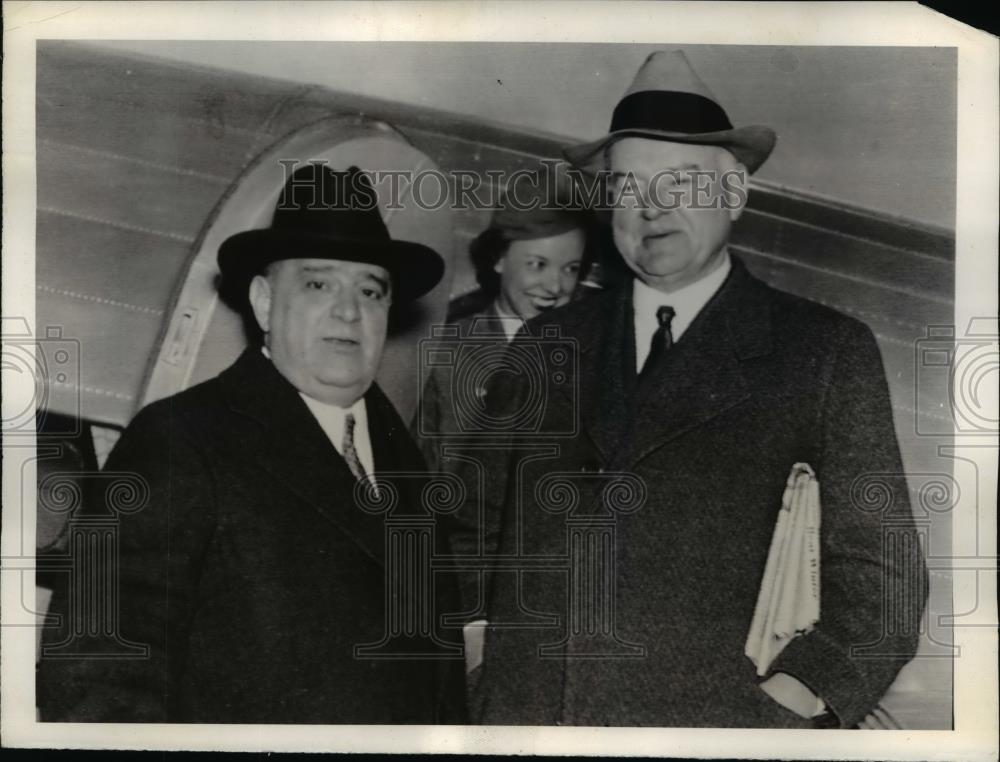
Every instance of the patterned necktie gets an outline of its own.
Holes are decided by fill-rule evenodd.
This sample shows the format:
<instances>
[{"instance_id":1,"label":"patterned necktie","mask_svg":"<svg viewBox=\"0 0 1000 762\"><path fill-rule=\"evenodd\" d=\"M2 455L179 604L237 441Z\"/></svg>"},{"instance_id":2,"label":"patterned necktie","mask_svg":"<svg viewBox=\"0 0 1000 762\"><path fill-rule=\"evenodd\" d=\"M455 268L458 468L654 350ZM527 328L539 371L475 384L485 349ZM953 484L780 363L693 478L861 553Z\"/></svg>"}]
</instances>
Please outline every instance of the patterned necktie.
<instances>
[{"instance_id":1,"label":"patterned necktie","mask_svg":"<svg viewBox=\"0 0 1000 762\"><path fill-rule=\"evenodd\" d=\"M657 310L656 314L658 325L652 336L650 349L640 375L645 375L673 345L673 339L670 326L676 310L669 306L660 306Z\"/></svg>"},{"instance_id":2,"label":"patterned necktie","mask_svg":"<svg viewBox=\"0 0 1000 762\"><path fill-rule=\"evenodd\" d=\"M355 419L353 414L346 414L344 435L342 445L343 456L351 472L357 480L362 480L366 479L365 471L355 448L354 437Z\"/></svg>"}]
</instances>

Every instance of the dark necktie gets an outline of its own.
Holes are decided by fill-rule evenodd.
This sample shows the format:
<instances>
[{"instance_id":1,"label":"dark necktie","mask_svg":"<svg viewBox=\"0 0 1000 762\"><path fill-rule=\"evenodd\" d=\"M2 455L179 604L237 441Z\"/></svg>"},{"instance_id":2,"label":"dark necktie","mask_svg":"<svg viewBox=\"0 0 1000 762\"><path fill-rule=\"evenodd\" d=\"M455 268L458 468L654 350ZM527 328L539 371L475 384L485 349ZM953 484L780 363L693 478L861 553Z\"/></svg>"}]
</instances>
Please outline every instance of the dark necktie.
<instances>
[{"instance_id":1,"label":"dark necktie","mask_svg":"<svg viewBox=\"0 0 1000 762\"><path fill-rule=\"evenodd\" d=\"M345 424L344 435L342 443L343 456L351 472L357 480L363 480L366 478L364 468L356 451L354 441L355 417L350 413L345 416Z\"/></svg>"},{"instance_id":2,"label":"dark necktie","mask_svg":"<svg viewBox=\"0 0 1000 762\"><path fill-rule=\"evenodd\" d=\"M671 323L676 313L672 307L664 305L658 308L656 314L658 325L652 336L649 353L641 371L640 375L644 375L659 362L660 358L673 346L673 340L671 329Z\"/></svg>"}]
</instances>

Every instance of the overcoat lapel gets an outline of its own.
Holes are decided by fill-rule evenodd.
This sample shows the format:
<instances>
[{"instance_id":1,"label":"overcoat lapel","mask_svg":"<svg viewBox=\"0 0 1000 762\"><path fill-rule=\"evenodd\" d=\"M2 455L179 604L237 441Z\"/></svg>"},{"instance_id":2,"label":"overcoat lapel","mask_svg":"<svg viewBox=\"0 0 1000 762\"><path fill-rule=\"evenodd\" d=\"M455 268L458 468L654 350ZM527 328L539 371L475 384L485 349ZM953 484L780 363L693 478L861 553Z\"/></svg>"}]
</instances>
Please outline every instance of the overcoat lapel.
<instances>
[{"instance_id":1,"label":"overcoat lapel","mask_svg":"<svg viewBox=\"0 0 1000 762\"><path fill-rule=\"evenodd\" d=\"M631 282L611 293L600 310L592 312L591 319L581 332L580 347L580 412L583 428L600 452L605 463L613 461L620 450L622 437L627 434L629 423L629 403L635 382L635 350L631 300Z\"/></svg>"},{"instance_id":2,"label":"overcoat lapel","mask_svg":"<svg viewBox=\"0 0 1000 762\"><path fill-rule=\"evenodd\" d=\"M585 431L593 441L609 469L628 470L668 442L700 426L750 398L752 389L741 364L744 360L770 352L770 317L762 289L735 256L729 277L654 371L639 383L635 373L635 337L632 313L631 283L610 295L602 310L591 313L589 326L583 326L581 334L581 413Z\"/></svg>"},{"instance_id":3,"label":"overcoat lapel","mask_svg":"<svg viewBox=\"0 0 1000 762\"><path fill-rule=\"evenodd\" d=\"M746 377L743 361L769 352L770 319L767 305L759 287L738 260L734 259L730 275L682 337L640 383L635 390L630 418L632 425L619 467L630 468L670 441L685 434L749 399L752 393L752 385Z\"/></svg>"},{"instance_id":4,"label":"overcoat lapel","mask_svg":"<svg viewBox=\"0 0 1000 762\"><path fill-rule=\"evenodd\" d=\"M255 458L260 467L313 507L324 517L353 540L366 553L381 564L383 557L381 534L371 531L371 517L363 515L353 499L355 480L346 463L336 450L293 386L284 379L269 360L257 348L249 348L232 367L221 376L232 411L255 420L259 425L257 438L246 443L246 457ZM379 437L372 436L373 448Z\"/></svg>"},{"instance_id":5,"label":"overcoat lapel","mask_svg":"<svg viewBox=\"0 0 1000 762\"><path fill-rule=\"evenodd\" d=\"M420 453L391 403L379 387L374 383L365 396L374 463L377 480L386 480L398 491L401 500L416 508L420 498L422 483L420 477L426 476L426 466Z\"/></svg>"}]
</instances>

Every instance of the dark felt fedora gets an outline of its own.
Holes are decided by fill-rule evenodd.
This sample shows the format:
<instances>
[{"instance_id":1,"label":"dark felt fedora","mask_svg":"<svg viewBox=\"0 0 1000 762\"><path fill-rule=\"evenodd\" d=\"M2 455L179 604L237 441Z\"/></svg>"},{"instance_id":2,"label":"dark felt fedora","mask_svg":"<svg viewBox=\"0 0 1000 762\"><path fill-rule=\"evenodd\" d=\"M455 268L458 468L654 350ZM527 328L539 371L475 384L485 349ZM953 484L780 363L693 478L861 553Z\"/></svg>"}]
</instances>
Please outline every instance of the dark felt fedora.
<instances>
[{"instance_id":1,"label":"dark felt fedora","mask_svg":"<svg viewBox=\"0 0 1000 762\"><path fill-rule=\"evenodd\" d=\"M230 302L239 305L246 301L250 281L270 264L279 260L315 258L369 263L384 267L392 277L394 301L406 301L418 298L432 289L444 274L444 261L434 250L419 243L392 239L379 211L376 193L367 175L354 165L346 171L335 171L322 164L308 164L295 171L286 183L278 199L270 227L237 233L223 242L217 255L222 278L221 290Z\"/></svg>"},{"instance_id":2,"label":"dark felt fedora","mask_svg":"<svg viewBox=\"0 0 1000 762\"><path fill-rule=\"evenodd\" d=\"M638 137L683 143L720 146L727 149L752 173L762 165L774 148L777 136L771 128L755 125L735 128L717 99L695 72L683 52L676 50L654 52L643 63L630 87L615 108L608 135L598 140L564 149L564 154L571 163L582 169L593 172L603 168L604 151L612 142L625 137Z\"/></svg>"}]
</instances>

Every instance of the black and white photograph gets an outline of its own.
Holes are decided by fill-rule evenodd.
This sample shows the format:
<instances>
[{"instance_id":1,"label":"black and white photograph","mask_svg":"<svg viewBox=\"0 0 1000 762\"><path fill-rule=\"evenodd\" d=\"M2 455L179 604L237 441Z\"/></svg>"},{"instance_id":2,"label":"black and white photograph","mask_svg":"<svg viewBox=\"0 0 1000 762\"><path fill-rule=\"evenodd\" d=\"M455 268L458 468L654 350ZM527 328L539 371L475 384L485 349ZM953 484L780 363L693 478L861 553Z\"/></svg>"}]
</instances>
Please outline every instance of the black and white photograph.
<instances>
[{"instance_id":1,"label":"black and white photograph","mask_svg":"<svg viewBox=\"0 0 1000 762\"><path fill-rule=\"evenodd\" d=\"M5 745L30 747L885 758L995 759L997 720L996 598L998 78L997 39L914 4L534 3L372 4L5 4L3 319L3 717Z\"/></svg>"}]
</instances>

